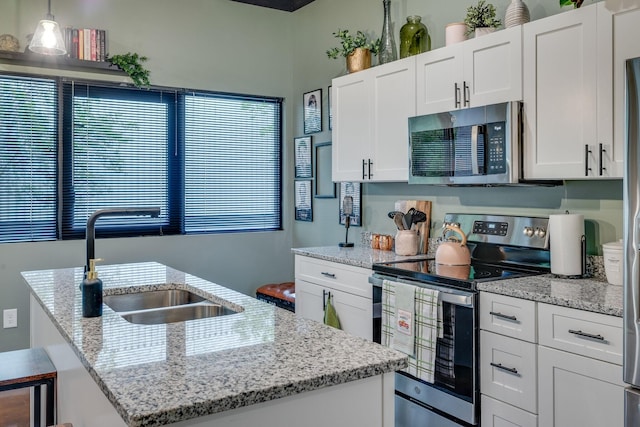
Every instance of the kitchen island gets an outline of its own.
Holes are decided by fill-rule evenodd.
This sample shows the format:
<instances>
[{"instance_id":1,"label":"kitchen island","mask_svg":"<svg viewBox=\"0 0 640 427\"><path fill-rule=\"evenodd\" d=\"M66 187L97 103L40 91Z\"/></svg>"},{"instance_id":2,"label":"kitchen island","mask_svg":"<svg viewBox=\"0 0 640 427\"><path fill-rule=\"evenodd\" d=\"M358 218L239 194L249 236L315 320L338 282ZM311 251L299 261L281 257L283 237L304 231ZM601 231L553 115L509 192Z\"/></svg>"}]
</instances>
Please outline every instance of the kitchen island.
<instances>
[{"instance_id":1,"label":"kitchen island","mask_svg":"<svg viewBox=\"0 0 640 427\"><path fill-rule=\"evenodd\" d=\"M75 427L176 425L183 426L252 426L305 425L393 426L393 372L407 366L405 355L330 327L297 317L292 313L202 279L157 263L139 263L98 267L106 295L154 289L187 289L235 311L228 315L174 323L147 325L130 323L104 304L102 317L83 319L79 286L83 276L83 268L35 271L22 273L31 290L31 347L45 347L58 370L57 422L71 422Z\"/></svg>"}]
</instances>

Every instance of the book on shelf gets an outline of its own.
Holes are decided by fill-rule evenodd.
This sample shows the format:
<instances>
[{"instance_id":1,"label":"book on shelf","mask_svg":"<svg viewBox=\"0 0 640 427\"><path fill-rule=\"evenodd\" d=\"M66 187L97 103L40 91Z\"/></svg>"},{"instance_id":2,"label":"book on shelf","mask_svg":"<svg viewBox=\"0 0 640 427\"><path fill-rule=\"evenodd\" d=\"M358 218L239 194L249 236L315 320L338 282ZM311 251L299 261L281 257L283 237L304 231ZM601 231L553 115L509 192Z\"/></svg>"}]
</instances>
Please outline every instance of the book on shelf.
<instances>
[{"instance_id":1,"label":"book on shelf","mask_svg":"<svg viewBox=\"0 0 640 427\"><path fill-rule=\"evenodd\" d=\"M67 48L67 57L77 59L91 61L106 61L107 49L106 30L99 29L66 27L64 37Z\"/></svg>"}]
</instances>

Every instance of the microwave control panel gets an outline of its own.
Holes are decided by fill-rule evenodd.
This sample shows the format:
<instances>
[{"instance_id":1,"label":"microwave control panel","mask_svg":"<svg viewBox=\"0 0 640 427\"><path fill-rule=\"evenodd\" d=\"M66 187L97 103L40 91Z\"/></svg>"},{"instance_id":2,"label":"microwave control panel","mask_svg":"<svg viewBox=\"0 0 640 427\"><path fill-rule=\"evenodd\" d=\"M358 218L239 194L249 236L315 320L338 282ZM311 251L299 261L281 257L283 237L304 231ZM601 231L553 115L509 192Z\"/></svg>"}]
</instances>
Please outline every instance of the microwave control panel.
<instances>
[{"instance_id":1,"label":"microwave control panel","mask_svg":"<svg viewBox=\"0 0 640 427\"><path fill-rule=\"evenodd\" d=\"M488 175L506 173L506 140L506 126L504 122L497 122L495 123L488 123L486 126L486 139L487 143L486 148L486 165L485 170Z\"/></svg>"}]
</instances>

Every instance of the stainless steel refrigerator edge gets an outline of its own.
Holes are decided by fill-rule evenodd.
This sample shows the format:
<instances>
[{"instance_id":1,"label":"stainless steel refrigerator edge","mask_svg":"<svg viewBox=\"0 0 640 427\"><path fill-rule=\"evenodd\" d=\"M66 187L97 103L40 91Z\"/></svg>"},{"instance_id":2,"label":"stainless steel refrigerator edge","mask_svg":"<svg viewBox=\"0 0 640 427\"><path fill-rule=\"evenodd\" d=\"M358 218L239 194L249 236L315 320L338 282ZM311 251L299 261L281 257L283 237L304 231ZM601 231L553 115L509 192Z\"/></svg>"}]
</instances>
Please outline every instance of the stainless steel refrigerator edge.
<instances>
[{"instance_id":1,"label":"stainless steel refrigerator edge","mask_svg":"<svg viewBox=\"0 0 640 427\"><path fill-rule=\"evenodd\" d=\"M626 85L627 89L626 104L626 136L624 190L624 237L626 238L624 248L624 341L623 380L631 386L625 390L625 427L640 426L640 420L640 181L638 171L640 164L640 58L628 60L626 64Z\"/></svg>"}]
</instances>

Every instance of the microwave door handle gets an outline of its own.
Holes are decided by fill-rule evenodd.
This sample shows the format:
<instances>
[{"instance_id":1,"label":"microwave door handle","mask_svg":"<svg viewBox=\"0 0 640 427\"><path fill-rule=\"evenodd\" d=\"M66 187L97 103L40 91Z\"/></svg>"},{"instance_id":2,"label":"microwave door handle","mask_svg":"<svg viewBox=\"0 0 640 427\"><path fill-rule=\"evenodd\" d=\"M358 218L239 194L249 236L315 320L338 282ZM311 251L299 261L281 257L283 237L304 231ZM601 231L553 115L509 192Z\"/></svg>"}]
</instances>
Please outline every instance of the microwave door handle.
<instances>
[{"instance_id":1,"label":"microwave door handle","mask_svg":"<svg viewBox=\"0 0 640 427\"><path fill-rule=\"evenodd\" d=\"M480 130L480 126L474 125L471 130L471 150L472 172L473 175L479 175L478 150L478 134Z\"/></svg>"}]
</instances>

